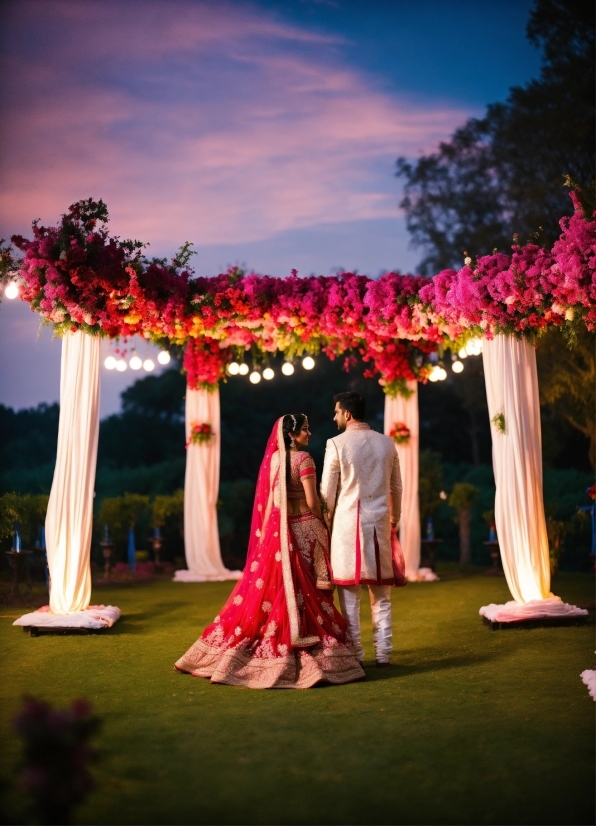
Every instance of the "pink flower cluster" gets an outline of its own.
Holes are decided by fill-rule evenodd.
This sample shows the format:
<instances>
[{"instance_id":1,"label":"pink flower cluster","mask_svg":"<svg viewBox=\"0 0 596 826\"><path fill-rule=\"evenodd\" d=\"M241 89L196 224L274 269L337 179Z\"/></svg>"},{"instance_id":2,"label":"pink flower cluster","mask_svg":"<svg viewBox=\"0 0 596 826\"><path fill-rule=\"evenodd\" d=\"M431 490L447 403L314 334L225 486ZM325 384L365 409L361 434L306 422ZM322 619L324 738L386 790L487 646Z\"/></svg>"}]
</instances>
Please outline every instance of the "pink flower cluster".
<instances>
[{"instance_id":1,"label":"pink flower cluster","mask_svg":"<svg viewBox=\"0 0 596 826\"><path fill-rule=\"evenodd\" d=\"M454 342L472 332L490 337L497 333L534 336L540 328L583 320L590 330L596 329L596 220L585 217L578 204L574 215L561 220L562 234L550 251L532 244L513 247L511 256L500 253L485 256L457 271L447 269L431 279L390 272L375 280L355 273L299 278L296 271L284 279L231 270L212 278L194 277L183 261L149 261L141 256L142 244L108 237L106 207L99 201L73 204L59 226L47 228L33 224L33 241L14 236L13 243L25 253L20 272L22 298L61 332L78 329L112 337L140 334L154 340L188 344L185 363L191 387L215 385L223 375L234 348L286 353L290 358L305 351L322 351L332 358L349 351L358 351L371 365L368 375L380 372L388 393L397 390L407 380L425 381L429 372L428 356L439 344Z\"/></svg>"}]
</instances>

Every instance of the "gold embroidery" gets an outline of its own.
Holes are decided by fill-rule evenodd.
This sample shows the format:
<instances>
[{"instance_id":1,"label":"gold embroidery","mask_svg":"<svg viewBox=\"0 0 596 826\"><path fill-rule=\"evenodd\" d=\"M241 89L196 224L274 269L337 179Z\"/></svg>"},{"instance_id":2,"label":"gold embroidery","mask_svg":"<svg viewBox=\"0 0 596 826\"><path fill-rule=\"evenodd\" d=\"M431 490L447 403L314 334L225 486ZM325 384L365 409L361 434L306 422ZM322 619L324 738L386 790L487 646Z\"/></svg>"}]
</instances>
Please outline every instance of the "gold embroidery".
<instances>
[{"instance_id":1,"label":"gold embroidery","mask_svg":"<svg viewBox=\"0 0 596 826\"><path fill-rule=\"evenodd\" d=\"M321 615L317 615L316 619L319 624L322 625L323 625L323 619Z\"/></svg>"},{"instance_id":2,"label":"gold embroidery","mask_svg":"<svg viewBox=\"0 0 596 826\"><path fill-rule=\"evenodd\" d=\"M234 605L240 605L243 601L243 597L240 595L238 595L234 597L233 602Z\"/></svg>"},{"instance_id":3,"label":"gold embroidery","mask_svg":"<svg viewBox=\"0 0 596 826\"><path fill-rule=\"evenodd\" d=\"M278 551L275 555L275 559L277 562L281 561L282 555L281 556L281 552Z\"/></svg>"},{"instance_id":4,"label":"gold embroidery","mask_svg":"<svg viewBox=\"0 0 596 826\"><path fill-rule=\"evenodd\" d=\"M214 623L219 623L220 621L220 615L217 615L214 620Z\"/></svg>"},{"instance_id":5,"label":"gold embroidery","mask_svg":"<svg viewBox=\"0 0 596 826\"><path fill-rule=\"evenodd\" d=\"M242 628L239 626L237 626L234 632L236 636L240 636L242 633Z\"/></svg>"},{"instance_id":6,"label":"gold embroidery","mask_svg":"<svg viewBox=\"0 0 596 826\"><path fill-rule=\"evenodd\" d=\"M271 610L272 606L271 602L265 600L262 604L262 609L265 613L269 613Z\"/></svg>"},{"instance_id":7,"label":"gold embroidery","mask_svg":"<svg viewBox=\"0 0 596 826\"><path fill-rule=\"evenodd\" d=\"M258 563L256 560L251 563L250 570L252 572L256 571L256 570L258 567Z\"/></svg>"},{"instance_id":8,"label":"gold embroidery","mask_svg":"<svg viewBox=\"0 0 596 826\"><path fill-rule=\"evenodd\" d=\"M264 635L265 639L274 635L277 629L277 624L274 620L268 624L268 625Z\"/></svg>"},{"instance_id":9,"label":"gold embroidery","mask_svg":"<svg viewBox=\"0 0 596 826\"><path fill-rule=\"evenodd\" d=\"M262 579L260 578L258 578L255 583L256 588L260 590L261 589L262 589L264 583Z\"/></svg>"}]
</instances>

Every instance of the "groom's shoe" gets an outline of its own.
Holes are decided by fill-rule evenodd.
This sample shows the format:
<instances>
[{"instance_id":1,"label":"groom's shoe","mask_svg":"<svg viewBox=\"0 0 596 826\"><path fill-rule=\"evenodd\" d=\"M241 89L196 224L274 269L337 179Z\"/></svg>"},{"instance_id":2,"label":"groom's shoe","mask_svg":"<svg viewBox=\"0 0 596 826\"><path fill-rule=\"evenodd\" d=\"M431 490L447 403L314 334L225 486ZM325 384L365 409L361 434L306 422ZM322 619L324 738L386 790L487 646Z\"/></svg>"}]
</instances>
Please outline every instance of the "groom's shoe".
<instances>
[{"instance_id":1,"label":"groom's shoe","mask_svg":"<svg viewBox=\"0 0 596 826\"><path fill-rule=\"evenodd\" d=\"M377 668L387 668L391 666L391 663L388 661L382 661L376 660L375 664Z\"/></svg>"}]
</instances>

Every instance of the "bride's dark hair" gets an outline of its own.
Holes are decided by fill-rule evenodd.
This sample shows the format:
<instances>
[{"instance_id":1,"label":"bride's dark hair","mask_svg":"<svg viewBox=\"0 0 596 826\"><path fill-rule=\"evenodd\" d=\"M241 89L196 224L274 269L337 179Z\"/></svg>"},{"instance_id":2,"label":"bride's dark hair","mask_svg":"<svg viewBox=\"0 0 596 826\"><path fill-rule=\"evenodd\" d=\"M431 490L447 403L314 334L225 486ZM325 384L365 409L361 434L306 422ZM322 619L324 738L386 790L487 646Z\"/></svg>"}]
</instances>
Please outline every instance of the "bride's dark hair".
<instances>
[{"instance_id":1,"label":"bride's dark hair","mask_svg":"<svg viewBox=\"0 0 596 826\"><path fill-rule=\"evenodd\" d=\"M291 471L290 449L292 442L290 435L299 433L307 419L306 415L302 413L285 414L282 423L282 429L284 442L286 449L286 482L289 482Z\"/></svg>"},{"instance_id":2,"label":"bride's dark hair","mask_svg":"<svg viewBox=\"0 0 596 826\"><path fill-rule=\"evenodd\" d=\"M282 425L283 436L286 449L290 449L292 441L290 435L299 433L307 419L306 415L302 413L284 414Z\"/></svg>"}]
</instances>

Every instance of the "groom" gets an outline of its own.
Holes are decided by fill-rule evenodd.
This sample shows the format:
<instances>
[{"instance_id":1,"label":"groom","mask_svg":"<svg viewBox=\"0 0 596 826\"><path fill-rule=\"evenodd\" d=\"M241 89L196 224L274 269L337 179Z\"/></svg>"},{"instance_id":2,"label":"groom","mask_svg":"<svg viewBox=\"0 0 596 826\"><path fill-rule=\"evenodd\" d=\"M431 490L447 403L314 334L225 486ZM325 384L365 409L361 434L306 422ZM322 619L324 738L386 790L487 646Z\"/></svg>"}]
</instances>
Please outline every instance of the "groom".
<instances>
[{"instance_id":1,"label":"groom","mask_svg":"<svg viewBox=\"0 0 596 826\"><path fill-rule=\"evenodd\" d=\"M366 401L358 392L349 391L335 395L335 421L341 434L327 442L320 492L331 530L331 565L334 581L337 586L341 609L360 662L364 659L360 628L360 608L361 586L368 585L371 606L376 663L378 667L387 667L392 646L391 587L395 582L392 563L391 533L400 521L402 486L399 461L393 440L373 430L365 423Z\"/></svg>"}]
</instances>

